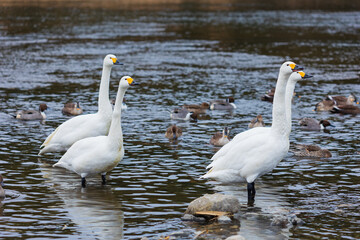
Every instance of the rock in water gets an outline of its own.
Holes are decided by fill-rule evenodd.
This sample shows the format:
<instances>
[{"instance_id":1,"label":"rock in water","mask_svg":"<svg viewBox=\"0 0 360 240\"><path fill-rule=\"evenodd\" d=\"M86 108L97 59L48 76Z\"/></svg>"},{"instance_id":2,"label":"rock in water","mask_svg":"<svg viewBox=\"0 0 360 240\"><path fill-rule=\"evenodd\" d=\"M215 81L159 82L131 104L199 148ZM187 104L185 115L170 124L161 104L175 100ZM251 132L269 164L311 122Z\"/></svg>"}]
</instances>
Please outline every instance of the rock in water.
<instances>
[{"instance_id":1,"label":"rock in water","mask_svg":"<svg viewBox=\"0 0 360 240\"><path fill-rule=\"evenodd\" d=\"M226 240L246 240L243 236L239 235L234 235L232 236L231 236L225 239Z\"/></svg>"},{"instance_id":2,"label":"rock in water","mask_svg":"<svg viewBox=\"0 0 360 240\"><path fill-rule=\"evenodd\" d=\"M238 212L240 209L240 204L239 200L235 197L217 193L213 194L206 194L203 196L192 201L185 212L185 214L195 214L196 212L203 211L218 211L234 213Z\"/></svg>"}]
</instances>

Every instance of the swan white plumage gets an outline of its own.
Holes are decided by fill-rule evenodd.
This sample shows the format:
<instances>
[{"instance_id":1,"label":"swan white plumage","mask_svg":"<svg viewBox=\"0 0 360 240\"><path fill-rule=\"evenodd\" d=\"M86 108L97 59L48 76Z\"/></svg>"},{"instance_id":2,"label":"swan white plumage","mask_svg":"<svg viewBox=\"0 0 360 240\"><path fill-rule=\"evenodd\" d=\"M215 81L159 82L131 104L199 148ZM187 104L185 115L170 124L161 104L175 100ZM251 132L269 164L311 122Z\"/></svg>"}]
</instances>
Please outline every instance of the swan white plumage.
<instances>
[{"instance_id":1,"label":"swan white plumage","mask_svg":"<svg viewBox=\"0 0 360 240\"><path fill-rule=\"evenodd\" d=\"M123 76L120 81L110 127L109 134L106 136L91 137L82 139L73 144L57 163L52 166L57 167L63 167L80 175L82 179L82 187L86 186L86 178L88 175L101 174L103 183L104 185L106 182L106 173L112 170L122 159L124 155L123 138L121 123L121 106L124 95L128 87L135 84L132 78L128 76Z\"/></svg>"},{"instance_id":2,"label":"swan white plumage","mask_svg":"<svg viewBox=\"0 0 360 240\"><path fill-rule=\"evenodd\" d=\"M254 181L259 177L271 171L287 154L289 147L288 129L289 125L287 121L285 107L291 107L291 103L285 106L285 98L286 84L290 75L298 80L299 74L291 75L295 71L302 69L293 62L286 62L281 66L276 86L277 91L275 92L273 110L273 118L271 127L254 128L238 134L227 144L218 151L212 158L212 163L206 168L212 168L201 178L210 178L215 179L221 182L242 182L246 181L248 184L248 201L253 203L255 195L255 186Z\"/></svg>"},{"instance_id":3,"label":"swan white plumage","mask_svg":"<svg viewBox=\"0 0 360 240\"><path fill-rule=\"evenodd\" d=\"M70 119L60 125L49 135L40 147L41 149L38 155L51 152L61 152L65 151L73 144L77 141L84 138L103 135L107 135L111 123L112 107L109 98L109 86L111 69L113 65L122 65L117 60L116 56L109 54L103 59L103 67L101 80L100 84L98 104L98 111L97 113L78 116Z\"/></svg>"}]
</instances>

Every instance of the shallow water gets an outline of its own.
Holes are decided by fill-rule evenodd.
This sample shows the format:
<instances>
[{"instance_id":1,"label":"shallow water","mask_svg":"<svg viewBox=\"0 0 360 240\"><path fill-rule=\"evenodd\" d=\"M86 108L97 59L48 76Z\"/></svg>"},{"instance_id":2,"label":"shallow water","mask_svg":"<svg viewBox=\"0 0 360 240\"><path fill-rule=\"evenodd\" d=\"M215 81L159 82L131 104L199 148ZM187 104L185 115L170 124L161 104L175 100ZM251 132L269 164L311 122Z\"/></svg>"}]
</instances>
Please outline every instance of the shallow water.
<instances>
[{"instance_id":1,"label":"shallow water","mask_svg":"<svg viewBox=\"0 0 360 240\"><path fill-rule=\"evenodd\" d=\"M360 228L359 159L359 116L346 116L312 112L314 105L328 94L347 95L351 92L360 95L359 65L360 35L360 11L339 12L314 10L265 10L255 7L240 9L230 1L226 8L216 11L213 4L204 9L190 4L158 7L150 11L132 9L84 8L71 8L64 6L14 6L0 7L0 93L1 97L0 108L0 173L4 176L7 196L0 207L0 235L1 239L52 238L91 239L138 239L144 236L154 239L167 236L175 231L186 229L199 232L209 229L209 238L223 238L238 233L250 239L330 239L341 237L358 240ZM212 181L199 180L216 149L209 145L210 136L227 125L231 130L231 136L247 129L248 122L258 114L262 114L267 125L271 122L271 104L260 100L261 95L274 86L280 64L287 59L291 59L303 66L314 78L298 83L293 106L293 130L290 137L292 143L314 143L329 149L334 157L327 159L296 158L290 153L273 172L258 179L255 207L251 208L246 205L246 184L223 185ZM37 154L42 142L57 126L70 117L61 115L62 105L68 101L80 101L85 114L97 111L97 97L103 57L108 53L116 54L125 65L112 67L110 97L115 97L119 78L124 75L131 75L141 85L129 89L125 95L128 107L122 117L125 152L124 160L109 174L108 185L101 186L100 177L88 178L88 188L81 189L79 176L64 170L50 167L62 156L54 153L41 158ZM206 193L218 192L237 196L243 205L241 222L230 226L209 226L182 222L180 218L190 202ZM169 111L176 106L223 98L234 95L237 109L232 112L208 111L208 117L195 123L169 120ZM36 108L42 102L48 103L47 121L20 122L10 116L20 109ZM336 126L328 132L306 132L301 130L297 122L301 117L327 118ZM288 212L294 213L306 223L296 227L271 227L271 218ZM178 143L169 143L164 137L165 130L172 122L182 127L184 134Z\"/></svg>"}]
</instances>

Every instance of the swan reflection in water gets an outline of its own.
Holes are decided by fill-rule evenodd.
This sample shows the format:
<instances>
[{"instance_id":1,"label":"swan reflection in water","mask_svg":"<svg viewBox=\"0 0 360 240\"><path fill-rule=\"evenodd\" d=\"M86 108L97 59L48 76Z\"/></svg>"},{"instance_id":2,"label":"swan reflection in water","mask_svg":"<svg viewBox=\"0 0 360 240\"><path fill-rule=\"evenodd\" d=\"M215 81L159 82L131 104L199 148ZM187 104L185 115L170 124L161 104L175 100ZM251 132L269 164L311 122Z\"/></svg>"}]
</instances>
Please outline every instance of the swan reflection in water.
<instances>
[{"instance_id":1,"label":"swan reflection in water","mask_svg":"<svg viewBox=\"0 0 360 240\"><path fill-rule=\"evenodd\" d=\"M231 195L237 197L241 205L240 214L237 216L241 223L240 229L239 229L237 234L239 234L247 239L288 239L291 235L291 224L286 225L273 225L273 220L286 218L290 215L296 212L291 206L292 205L288 202L284 193L284 187L270 185L265 183L264 180L259 180L256 203L252 206L249 206L247 202L247 198L246 186L242 186L237 183L222 184L215 181L209 181L206 183L210 185L213 191L227 195Z\"/></svg>"},{"instance_id":2,"label":"swan reflection in water","mask_svg":"<svg viewBox=\"0 0 360 240\"><path fill-rule=\"evenodd\" d=\"M120 205L109 186L89 185L87 188L83 188L79 185L78 178L68 171L60 168L53 168L51 163L47 163L39 159L39 165L46 183L48 187L54 190L64 203L62 207L68 211L71 221L77 225L78 229L76 229L81 235L88 238L105 239L122 239L123 237L124 215Z\"/></svg>"}]
</instances>

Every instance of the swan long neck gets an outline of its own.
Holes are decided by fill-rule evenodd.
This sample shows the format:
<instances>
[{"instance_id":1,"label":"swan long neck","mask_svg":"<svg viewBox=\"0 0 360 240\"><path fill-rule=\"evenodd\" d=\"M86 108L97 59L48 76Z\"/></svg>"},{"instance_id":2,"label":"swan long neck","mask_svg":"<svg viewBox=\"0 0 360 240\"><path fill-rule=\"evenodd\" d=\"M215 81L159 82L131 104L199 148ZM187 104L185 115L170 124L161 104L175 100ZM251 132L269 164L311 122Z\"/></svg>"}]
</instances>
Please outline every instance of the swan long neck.
<instances>
[{"instance_id":1,"label":"swan long neck","mask_svg":"<svg viewBox=\"0 0 360 240\"><path fill-rule=\"evenodd\" d=\"M295 84L296 86L296 81L293 81L289 80L286 87L285 99L286 117L287 129L286 134L288 138L290 134L292 126L292 99L294 94Z\"/></svg>"},{"instance_id":2,"label":"swan long neck","mask_svg":"<svg viewBox=\"0 0 360 240\"><path fill-rule=\"evenodd\" d=\"M98 112L107 114L111 115L112 111L111 102L110 104L109 95L109 84L110 80L111 66L106 66L104 63L103 67L101 80L99 92L98 105Z\"/></svg>"},{"instance_id":3,"label":"swan long neck","mask_svg":"<svg viewBox=\"0 0 360 240\"><path fill-rule=\"evenodd\" d=\"M121 124L121 108L126 89L122 87L121 88L120 85L117 93L116 100L113 113L112 115L112 119L108 136L111 140L111 142L117 143L119 147L122 146L123 142L123 136Z\"/></svg>"},{"instance_id":4,"label":"swan long neck","mask_svg":"<svg viewBox=\"0 0 360 240\"><path fill-rule=\"evenodd\" d=\"M285 96L286 86L287 80L289 76L281 73L279 73L273 102L272 119L272 131L273 131L278 134L284 136L287 132L286 116L285 109Z\"/></svg>"}]
</instances>

